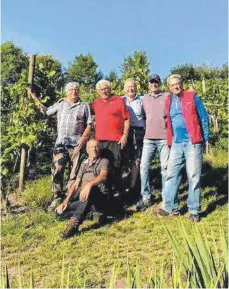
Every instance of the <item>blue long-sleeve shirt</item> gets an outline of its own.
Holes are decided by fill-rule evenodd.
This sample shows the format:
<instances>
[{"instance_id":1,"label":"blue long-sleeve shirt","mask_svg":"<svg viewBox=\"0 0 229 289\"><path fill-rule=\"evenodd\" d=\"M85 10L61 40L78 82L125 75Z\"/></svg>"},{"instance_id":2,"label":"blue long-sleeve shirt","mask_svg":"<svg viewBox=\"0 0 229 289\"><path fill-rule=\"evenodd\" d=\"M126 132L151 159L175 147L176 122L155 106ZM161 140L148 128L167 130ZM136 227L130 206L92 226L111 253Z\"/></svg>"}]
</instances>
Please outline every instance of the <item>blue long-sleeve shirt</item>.
<instances>
[{"instance_id":1,"label":"blue long-sleeve shirt","mask_svg":"<svg viewBox=\"0 0 229 289\"><path fill-rule=\"evenodd\" d=\"M173 133L173 141L176 143L186 142L190 141L190 139L184 120L182 113L180 97L173 95L172 94L172 99L170 109L170 114L172 123ZM195 103L198 116L202 130L203 134L204 142L208 141L209 133L209 119L208 114L205 107L203 103L198 95L195 95Z\"/></svg>"}]
</instances>

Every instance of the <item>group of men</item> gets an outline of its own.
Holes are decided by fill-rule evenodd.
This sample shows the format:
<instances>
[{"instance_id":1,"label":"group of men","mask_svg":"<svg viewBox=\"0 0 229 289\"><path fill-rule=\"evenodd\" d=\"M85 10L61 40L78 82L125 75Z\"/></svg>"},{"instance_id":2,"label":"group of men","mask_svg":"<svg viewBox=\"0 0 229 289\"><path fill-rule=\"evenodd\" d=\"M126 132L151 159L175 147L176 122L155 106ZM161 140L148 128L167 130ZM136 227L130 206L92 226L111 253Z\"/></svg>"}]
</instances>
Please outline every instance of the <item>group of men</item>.
<instances>
[{"instance_id":1,"label":"group of men","mask_svg":"<svg viewBox=\"0 0 229 289\"><path fill-rule=\"evenodd\" d=\"M144 211L153 204L153 195L150 188L149 177L149 172L152 160L157 150L160 158L162 182L162 204L156 215L160 217L174 216L179 215L178 202L178 190L182 176L181 170L185 165L189 184L188 201L189 219L196 222L200 221L200 181L204 142L208 142L208 114L201 100L194 91L184 91L181 76L177 74L172 75L167 78L167 85L170 93L161 91L161 80L158 74L153 74L149 79L149 93L144 96L137 96L137 86L134 79L127 79L124 85L125 94L123 97L112 95L110 82L106 80L100 80L96 85L98 97L90 106L81 100L79 94L79 83L71 82L66 85L66 98L59 101L49 108L45 107L31 91L32 96L38 103L42 111L48 116L57 113L57 122L58 134L53 155L52 180L53 200L48 210L55 209L58 217L71 212L71 217L63 234L63 238L68 238L77 233L79 228L92 206L104 216L125 214L122 199L114 196L115 191L121 196L127 192L131 195L136 189L139 178L141 183L141 197L136 206L137 211ZM64 170L69 160L71 164L71 172L67 186L67 195L63 202L63 180ZM130 172L128 188L124 189L122 179L122 168L127 163ZM92 122L91 114L95 114L95 134L93 139L89 139L91 134ZM83 149L85 145L88 156L87 160L80 161ZM70 202L74 194L79 198L75 202Z\"/></svg>"}]
</instances>

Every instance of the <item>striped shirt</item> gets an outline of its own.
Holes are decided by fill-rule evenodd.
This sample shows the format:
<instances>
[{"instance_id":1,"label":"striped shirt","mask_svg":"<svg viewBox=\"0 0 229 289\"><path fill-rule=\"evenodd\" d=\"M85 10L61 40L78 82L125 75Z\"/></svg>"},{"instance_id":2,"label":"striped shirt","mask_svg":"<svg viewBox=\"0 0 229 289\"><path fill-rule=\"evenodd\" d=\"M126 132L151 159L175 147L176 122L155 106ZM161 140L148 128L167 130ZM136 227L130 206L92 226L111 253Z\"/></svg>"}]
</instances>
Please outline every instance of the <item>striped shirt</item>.
<instances>
[{"instance_id":1,"label":"striped shirt","mask_svg":"<svg viewBox=\"0 0 229 289\"><path fill-rule=\"evenodd\" d=\"M92 123L90 110L89 105L84 102L80 100L76 103L72 104L65 99L61 99L56 103L48 108L47 107L46 113L47 117L57 113L57 130L58 134L56 142L56 145L60 144L67 145L75 146L82 135L87 125Z\"/></svg>"}]
</instances>

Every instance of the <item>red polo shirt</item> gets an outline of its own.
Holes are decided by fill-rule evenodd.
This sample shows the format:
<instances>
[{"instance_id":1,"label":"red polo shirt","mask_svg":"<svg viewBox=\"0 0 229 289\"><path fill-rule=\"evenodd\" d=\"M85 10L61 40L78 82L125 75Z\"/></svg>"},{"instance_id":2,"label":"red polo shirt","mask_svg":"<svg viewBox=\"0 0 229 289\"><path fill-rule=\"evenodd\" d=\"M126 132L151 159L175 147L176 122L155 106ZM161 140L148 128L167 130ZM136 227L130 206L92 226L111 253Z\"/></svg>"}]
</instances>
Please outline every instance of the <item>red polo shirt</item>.
<instances>
[{"instance_id":1,"label":"red polo shirt","mask_svg":"<svg viewBox=\"0 0 229 289\"><path fill-rule=\"evenodd\" d=\"M92 105L92 109L94 110L95 115L96 129L95 136L96 140L119 141L123 134L124 124L125 119L131 118L127 107L124 101L121 97L117 96L112 96L108 101L104 101L104 100L100 98L94 101Z\"/></svg>"}]
</instances>

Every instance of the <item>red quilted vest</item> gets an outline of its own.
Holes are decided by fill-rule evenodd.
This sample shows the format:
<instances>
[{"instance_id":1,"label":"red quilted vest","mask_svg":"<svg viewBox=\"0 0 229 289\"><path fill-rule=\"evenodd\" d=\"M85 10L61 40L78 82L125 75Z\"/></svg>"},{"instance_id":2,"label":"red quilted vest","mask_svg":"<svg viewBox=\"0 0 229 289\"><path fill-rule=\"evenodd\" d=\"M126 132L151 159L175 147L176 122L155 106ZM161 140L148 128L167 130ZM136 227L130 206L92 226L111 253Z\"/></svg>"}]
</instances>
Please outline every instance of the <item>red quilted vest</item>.
<instances>
[{"instance_id":1,"label":"red quilted vest","mask_svg":"<svg viewBox=\"0 0 229 289\"><path fill-rule=\"evenodd\" d=\"M203 141L203 139L201 129L198 118L195 103L195 98L194 100L195 93L190 91L183 91L182 95L180 96L182 113L187 130L191 140L192 144L198 143ZM169 95L167 99L165 104L166 108L167 122L167 142L170 147L172 144L173 133L171 120L170 115L171 95Z\"/></svg>"}]
</instances>

